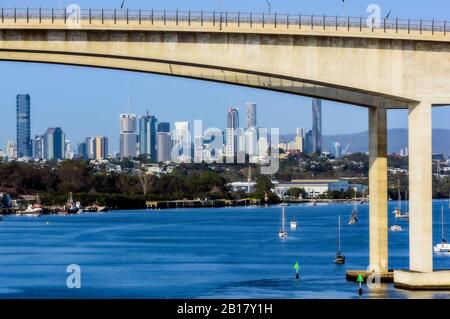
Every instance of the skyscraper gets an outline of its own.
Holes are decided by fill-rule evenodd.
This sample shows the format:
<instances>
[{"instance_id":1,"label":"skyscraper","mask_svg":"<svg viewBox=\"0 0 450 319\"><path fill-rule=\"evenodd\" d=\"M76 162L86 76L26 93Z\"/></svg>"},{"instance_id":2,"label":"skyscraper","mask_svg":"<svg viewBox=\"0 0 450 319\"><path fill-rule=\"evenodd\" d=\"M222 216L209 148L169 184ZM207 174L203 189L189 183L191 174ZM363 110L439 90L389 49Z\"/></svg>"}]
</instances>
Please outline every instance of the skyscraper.
<instances>
[{"instance_id":1,"label":"skyscraper","mask_svg":"<svg viewBox=\"0 0 450 319\"><path fill-rule=\"evenodd\" d=\"M340 158L342 155L342 148L340 143L339 142L335 142L334 144L333 142L332 149L332 154L333 154L335 158Z\"/></svg>"},{"instance_id":2,"label":"skyscraper","mask_svg":"<svg viewBox=\"0 0 450 319\"><path fill-rule=\"evenodd\" d=\"M294 140L295 146L295 150L299 152L304 152L305 147L304 132L304 128L297 128L296 131L296 136Z\"/></svg>"},{"instance_id":3,"label":"skyscraper","mask_svg":"<svg viewBox=\"0 0 450 319\"><path fill-rule=\"evenodd\" d=\"M134 158L137 154L136 144L137 140L136 129L136 114L120 114L120 158Z\"/></svg>"},{"instance_id":4,"label":"skyscraper","mask_svg":"<svg viewBox=\"0 0 450 319\"><path fill-rule=\"evenodd\" d=\"M157 132L170 132L170 123L166 122L160 122L159 124L158 122L157 128Z\"/></svg>"},{"instance_id":5,"label":"skyscraper","mask_svg":"<svg viewBox=\"0 0 450 319\"><path fill-rule=\"evenodd\" d=\"M231 106L228 110L227 119L226 142L226 156L228 157L234 157L237 151L237 144L236 129L239 128L239 109L237 108L231 108Z\"/></svg>"},{"instance_id":6,"label":"skyscraper","mask_svg":"<svg viewBox=\"0 0 450 319\"><path fill-rule=\"evenodd\" d=\"M310 130L306 133L305 138L305 153L308 155L312 155L313 151L313 132L314 131Z\"/></svg>"},{"instance_id":7,"label":"skyscraper","mask_svg":"<svg viewBox=\"0 0 450 319\"><path fill-rule=\"evenodd\" d=\"M95 157L95 153L94 138L92 137L87 137L86 140L85 145L86 143L86 154L85 159L94 159Z\"/></svg>"},{"instance_id":8,"label":"skyscraper","mask_svg":"<svg viewBox=\"0 0 450 319\"><path fill-rule=\"evenodd\" d=\"M13 141L8 141L6 147L6 154L8 158L8 162L9 161L13 160L17 158L17 151L16 146Z\"/></svg>"},{"instance_id":9,"label":"skyscraper","mask_svg":"<svg viewBox=\"0 0 450 319\"><path fill-rule=\"evenodd\" d=\"M87 144L86 142L82 142L78 144L77 151L78 158L80 158L85 159L85 160L89 158L88 153Z\"/></svg>"},{"instance_id":10,"label":"skyscraper","mask_svg":"<svg viewBox=\"0 0 450 319\"><path fill-rule=\"evenodd\" d=\"M246 104L247 110L247 128L256 128L257 126L257 116L256 103L250 102Z\"/></svg>"},{"instance_id":11,"label":"skyscraper","mask_svg":"<svg viewBox=\"0 0 450 319\"><path fill-rule=\"evenodd\" d=\"M97 136L93 138L94 144L94 157L96 160L100 160L105 159L108 157L108 138L101 136Z\"/></svg>"},{"instance_id":12,"label":"skyscraper","mask_svg":"<svg viewBox=\"0 0 450 319\"><path fill-rule=\"evenodd\" d=\"M171 159L172 141L170 132L158 132L157 135L157 162L163 162L170 161Z\"/></svg>"},{"instance_id":13,"label":"skyscraper","mask_svg":"<svg viewBox=\"0 0 450 319\"><path fill-rule=\"evenodd\" d=\"M30 126L30 95L26 94L19 94L16 98L16 105L17 121L16 126L17 148L17 157L32 157L31 147Z\"/></svg>"},{"instance_id":14,"label":"skyscraper","mask_svg":"<svg viewBox=\"0 0 450 319\"><path fill-rule=\"evenodd\" d=\"M67 159L73 159L73 158L75 154L72 149L72 145L71 141L66 139L65 141L64 154L64 158Z\"/></svg>"},{"instance_id":15,"label":"skyscraper","mask_svg":"<svg viewBox=\"0 0 450 319\"><path fill-rule=\"evenodd\" d=\"M170 129L170 123L166 122L161 122L157 124L157 138L156 136L157 144L157 162L165 162L171 160L172 140Z\"/></svg>"},{"instance_id":16,"label":"skyscraper","mask_svg":"<svg viewBox=\"0 0 450 319\"><path fill-rule=\"evenodd\" d=\"M312 153L315 153L320 154L322 151L322 101L319 99L313 99L312 102L313 124L313 138Z\"/></svg>"},{"instance_id":17,"label":"skyscraper","mask_svg":"<svg viewBox=\"0 0 450 319\"><path fill-rule=\"evenodd\" d=\"M52 160L63 159L65 154L65 135L61 128L57 127L58 128L48 128L44 136L44 158L48 160Z\"/></svg>"},{"instance_id":18,"label":"skyscraper","mask_svg":"<svg viewBox=\"0 0 450 319\"><path fill-rule=\"evenodd\" d=\"M34 139L32 141L32 158L35 159L44 159L44 135L36 135Z\"/></svg>"},{"instance_id":19,"label":"skyscraper","mask_svg":"<svg viewBox=\"0 0 450 319\"><path fill-rule=\"evenodd\" d=\"M191 159L192 149L192 144L190 136L190 127L189 122L174 122L175 128L174 133L172 136L173 142L173 146L177 148L177 153L178 161L183 162L189 162Z\"/></svg>"},{"instance_id":20,"label":"skyscraper","mask_svg":"<svg viewBox=\"0 0 450 319\"><path fill-rule=\"evenodd\" d=\"M156 143L157 121L156 117L147 113L147 114L139 119L139 151L140 155L144 155L150 158L155 161L157 160L156 152Z\"/></svg>"}]
</instances>

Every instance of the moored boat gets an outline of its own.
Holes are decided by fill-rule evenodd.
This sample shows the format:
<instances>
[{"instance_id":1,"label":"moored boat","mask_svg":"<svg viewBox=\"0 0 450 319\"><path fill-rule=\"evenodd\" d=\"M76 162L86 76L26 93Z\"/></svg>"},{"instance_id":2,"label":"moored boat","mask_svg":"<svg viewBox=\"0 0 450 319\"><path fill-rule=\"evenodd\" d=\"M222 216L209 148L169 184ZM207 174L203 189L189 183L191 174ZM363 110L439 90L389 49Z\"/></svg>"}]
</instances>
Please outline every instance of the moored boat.
<instances>
[{"instance_id":1,"label":"moored boat","mask_svg":"<svg viewBox=\"0 0 450 319\"><path fill-rule=\"evenodd\" d=\"M291 219L290 226L290 227L292 230L296 230L297 228L297 222L294 218L292 221Z\"/></svg>"},{"instance_id":2,"label":"moored boat","mask_svg":"<svg viewBox=\"0 0 450 319\"><path fill-rule=\"evenodd\" d=\"M282 206L282 219L281 228L278 234L279 236L279 238L284 239L288 237L288 235L286 231L285 230L285 208L286 207Z\"/></svg>"},{"instance_id":3,"label":"moored boat","mask_svg":"<svg viewBox=\"0 0 450 319\"><path fill-rule=\"evenodd\" d=\"M393 224L390 228L390 230L394 232L398 232L403 231L403 229L400 225L396 224L394 226Z\"/></svg>"},{"instance_id":4,"label":"moored boat","mask_svg":"<svg viewBox=\"0 0 450 319\"><path fill-rule=\"evenodd\" d=\"M42 214L43 210L43 209L39 204L33 205L29 204L31 205L28 205L27 209L22 211L20 211L15 215L23 216L34 217L38 217Z\"/></svg>"},{"instance_id":5,"label":"moored boat","mask_svg":"<svg viewBox=\"0 0 450 319\"><path fill-rule=\"evenodd\" d=\"M435 245L434 248L434 252L439 253L450 253L450 245L445 238L444 233L444 209L442 205L441 207L441 234L442 238L441 242Z\"/></svg>"},{"instance_id":6,"label":"moored boat","mask_svg":"<svg viewBox=\"0 0 450 319\"><path fill-rule=\"evenodd\" d=\"M358 210L356 198L356 193L355 191L354 201L353 199L353 204L352 213L349 220L349 225L353 225L358 223Z\"/></svg>"},{"instance_id":7,"label":"moored boat","mask_svg":"<svg viewBox=\"0 0 450 319\"><path fill-rule=\"evenodd\" d=\"M345 264L345 257L341 252L341 216L339 216L338 219L338 250L336 254L334 259L334 263L339 264Z\"/></svg>"}]
</instances>

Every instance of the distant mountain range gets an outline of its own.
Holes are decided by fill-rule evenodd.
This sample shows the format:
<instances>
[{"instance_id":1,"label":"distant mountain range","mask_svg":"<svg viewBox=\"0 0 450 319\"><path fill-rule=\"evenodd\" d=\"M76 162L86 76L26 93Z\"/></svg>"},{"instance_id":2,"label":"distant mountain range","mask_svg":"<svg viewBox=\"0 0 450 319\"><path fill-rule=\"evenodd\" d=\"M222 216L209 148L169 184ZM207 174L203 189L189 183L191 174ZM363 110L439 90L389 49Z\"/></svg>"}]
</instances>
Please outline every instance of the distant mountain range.
<instances>
[{"instance_id":1,"label":"distant mountain range","mask_svg":"<svg viewBox=\"0 0 450 319\"><path fill-rule=\"evenodd\" d=\"M339 142L344 150L345 150L348 144L348 152L354 153L355 152L368 152L368 131L351 134L325 135L323 137L323 151L330 152L333 143ZM390 129L388 132L388 153L400 153L400 150L404 148L408 145L408 129ZM450 129L433 129L433 153L440 153L450 156ZM294 139L295 134L289 134L280 136L280 141L290 141Z\"/></svg>"}]
</instances>

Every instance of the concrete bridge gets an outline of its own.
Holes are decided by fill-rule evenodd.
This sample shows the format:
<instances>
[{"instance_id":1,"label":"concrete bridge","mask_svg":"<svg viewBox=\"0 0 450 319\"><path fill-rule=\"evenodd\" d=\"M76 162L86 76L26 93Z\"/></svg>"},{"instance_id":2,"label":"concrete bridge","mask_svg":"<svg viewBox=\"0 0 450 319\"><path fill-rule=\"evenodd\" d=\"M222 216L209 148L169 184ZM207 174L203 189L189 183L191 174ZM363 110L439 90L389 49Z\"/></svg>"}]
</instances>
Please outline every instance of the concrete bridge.
<instances>
[{"instance_id":1,"label":"concrete bridge","mask_svg":"<svg viewBox=\"0 0 450 319\"><path fill-rule=\"evenodd\" d=\"M431 120L432 106L450 105L450 26L445 22L416 20L383 20L378 28L369 28L363 18L265 14L108 10L86 10L69 14L65 10L23 9L0 9L0 60L65 64L116 69L161 74L234 84L348 103L368 108L369 115L370 147L370 266L384 274L388 272L387 143L387 109L404 108L409 110L410 271L396 271L393 277L397 286L409 288L450 288L450 272L433 272L432 209Z\"/></svg>"}]
</instances>

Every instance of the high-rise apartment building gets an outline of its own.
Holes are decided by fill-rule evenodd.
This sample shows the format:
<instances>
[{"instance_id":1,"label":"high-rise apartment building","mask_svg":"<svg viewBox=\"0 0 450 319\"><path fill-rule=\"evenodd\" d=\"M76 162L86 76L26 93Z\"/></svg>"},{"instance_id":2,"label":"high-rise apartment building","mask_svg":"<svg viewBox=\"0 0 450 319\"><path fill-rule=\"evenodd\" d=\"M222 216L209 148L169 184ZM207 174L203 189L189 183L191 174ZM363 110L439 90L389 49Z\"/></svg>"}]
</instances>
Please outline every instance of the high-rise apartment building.
<instances>
[{"instance_id":1,"label":"high-rise apartment building","mask_svg":"<svg viewBox=\"0 0 450 319\"><path fill-rule=\"evenodd\" d=\"M142 155L147 156L151 159L155 161L157 160L156 140L157 126L157 121L156 117L147 113L147 114L139 119L139 154Z\"/></svg>"},{"instance_id":2,"label":"high-rise apartment building","mask_svg":"<svg viewBox=\"0 0 450 319\"><path fill-rule=\"evenodd\" d=\"M322 151L322 101L319 99L313 99L312 102L313 124L313 130L312 128L313 136L313 140L312 153L315 153L320 154Z\"/></svg>"},{"instance_id":3,"label":"high-rise apartment building","mask_svg":"<svg viewBox=\"0 0 450 319\"><path fill-rule=\"evenodd\" d=\"M226 143L226 152L225 152L227 157L233 157L236 155L237 149L237 142L236 131L239 127L239 109L237 108L231 108L231 106L228 110L227 117Z\"/></svg>"},{"instance_id":4,"label":"high-rise apartment building","mask_svg":"<svg viewBox=\"0 0 450 319\"><path fill-rule=\"evenodd\" d=\"M19 94L16 98L16 110L17 120L16 124L17 150L17 157L31 157L32 155L31 147L30 124L30 95L26 94Z\"/></svg>"},{"instance_id":5,"label":"high-rise apartment building","mask_svg":"<svg viewBox=\"0 0 450 319\"><path fill-rule=\"evenodd\" d=\"M53 160L64 159L65 153L65 135L61 128L57 127L58 128L48 128L44 136L44 158L48 160Z\"/></svg>"},{"instance_id":6,"label":"high-rise apartment building","mask_svg":"<svg viewBox=\"0 0 450 319\"><path fill-rule=\"evenodd\" d=\"M170 132L158 132L157 135L157 162L164 162L171 161L172 141Z\"/></svg>"},{"instance_id":7,"label":"high-rise apartment building","mask_svg":"<svg viewBox=\"0 0 450 319\"><path fill-rule=\"evenodd\" d=\"M304 152L305 151L304 128L297 128L296 131L296 135L294 140L295 146L295 151L302 152Z\"/></svg>"},{"instance_id":8,"label":"high-rise apartment building","mask_svg":"<svg viewBox=\"0 0 450 319\"><path fill-rule=\"evenodd\" d=\"M44 135L36 135L34 139L32 141L32 158L35 159L39 160L40 159L44 159Z\"/></svg>"},{"instance_id":9,"label":"high-rise apartment building","mask_svg":"<svg viewBox=\"0 0 450 319\"><path fill-rule=\"evenodd\" d=\"M120 158L134 158L137 154L137 148L136 119L136 114L120 114Z\"/></svg>"},{"instance_id":10,"label":"high-rise apartment building","mask_svg":"<svg viewBox=\"0 0 450 319\"><path fill-rule=\"evenodd\" d=\"M101 136L95 136L97 137L93 137L94 145L94 159L99 160L105 159L108 158L108 138Z\"/></svg>"},{"instance_id":11,"label":"high-rise apartment building","mask_svg":"<svg viewBox=\"0 0 450 319\"><path fill-rule=\"evenodd\" d=\"M250 102L246 104L247 112L247 128L256 128L257 126L257 112L256 103Z\"/></svg>"},{"instance_id":12,"label":"high-rise apartment building","mask_svg":"<svg viewBox=\"0 0 450 319\"><path fill-rule=\"evenodd\" d=\"M305 153L308 155L312 155L313 151L313 132L314 131L310 130L306 133L305 138Z\"/></svg>"},{"instance_id":13,"label":"high-rise apartment building","mask_svg":"<svg viewBox=\"0 0 450 319\"><path fill-rule=\"evenodd\" d=\"M87 160L89 158L88 153L88 151L87 142L82 142L78 144L77 150L77 154L78 158L81 158Z\"/></svg>"},{"instance_id":14,"label":"high-rise apartment building","mask_svg":"<svg viewBox=\"0 0 450 319\"><path fill-rule=\"evenodd\" d=\"M8 141L6 145L6 154L8 158L9 161L13 160L17 158L17 151L16 146L13 141Z\"/></svg>"}]
</instances>

